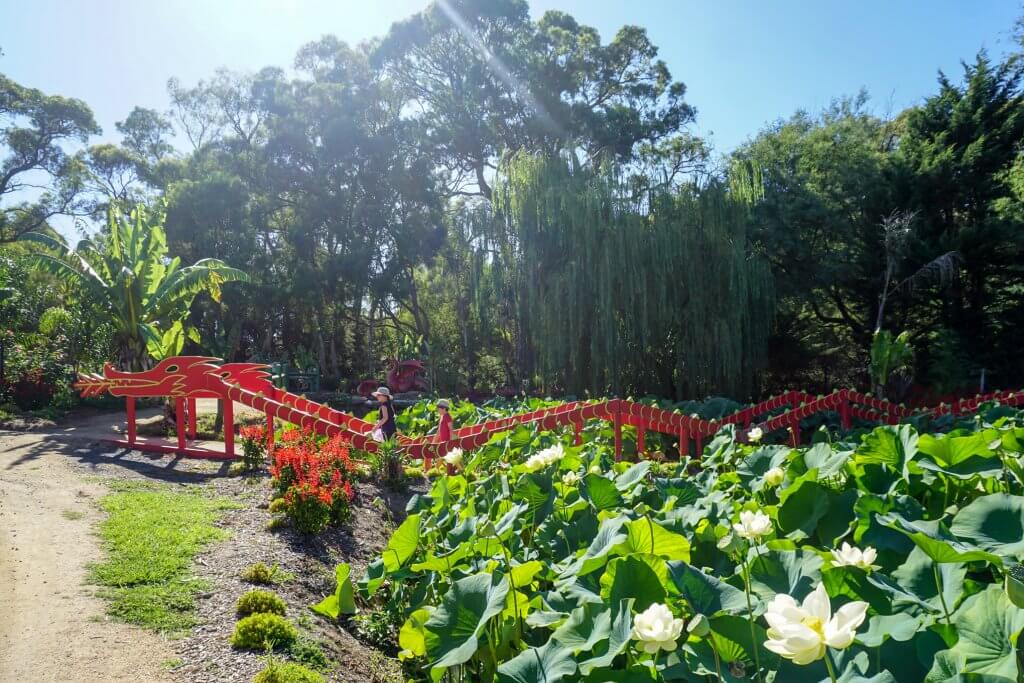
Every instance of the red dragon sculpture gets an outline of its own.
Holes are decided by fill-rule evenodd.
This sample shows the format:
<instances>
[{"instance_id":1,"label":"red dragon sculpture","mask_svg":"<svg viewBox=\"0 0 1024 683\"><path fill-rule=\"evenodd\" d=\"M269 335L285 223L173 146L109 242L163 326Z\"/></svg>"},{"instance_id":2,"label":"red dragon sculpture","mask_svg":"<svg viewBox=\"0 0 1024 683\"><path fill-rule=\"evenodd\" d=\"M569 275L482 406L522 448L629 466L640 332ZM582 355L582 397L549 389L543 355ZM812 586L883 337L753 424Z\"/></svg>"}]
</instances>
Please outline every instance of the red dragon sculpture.
<instances>
[{"instance_id":1,"label":"red dragon sculpture","mask_svg":"<svg viewBox=\"0 0 1024 683\"><path fill-rule=\"evenodd\" d=\"M427 371L424 365L420 360L411 360L399 361L395 359L388 359L388 366L389 370L385 384L395 393L402 393L412 391L428 391L429 387L423 374ZM357 388L357 394L368 398L382 383L378 380L368 379L360 382Z\"/></svg>"},{"instance_id":2,"label":"red dragon sculpture","mask_svg":"<svg viewBox=\"0 0 1024 683\"><path fill-rule=\"evenodd\" d=\"M127 372L118 370L109 364L104 365L103 374L82 374L74 386L79 389L83 397L96 396L108 392L113 396L126 397L219 398L224 392L216 390L220 384L239 385L250 391L264 392L273 390L267 366L253 363L231 363L217 365L220 359L200 356L179 356L165 359L149 370L138 372Z\"/></svg>"}]
</instances>

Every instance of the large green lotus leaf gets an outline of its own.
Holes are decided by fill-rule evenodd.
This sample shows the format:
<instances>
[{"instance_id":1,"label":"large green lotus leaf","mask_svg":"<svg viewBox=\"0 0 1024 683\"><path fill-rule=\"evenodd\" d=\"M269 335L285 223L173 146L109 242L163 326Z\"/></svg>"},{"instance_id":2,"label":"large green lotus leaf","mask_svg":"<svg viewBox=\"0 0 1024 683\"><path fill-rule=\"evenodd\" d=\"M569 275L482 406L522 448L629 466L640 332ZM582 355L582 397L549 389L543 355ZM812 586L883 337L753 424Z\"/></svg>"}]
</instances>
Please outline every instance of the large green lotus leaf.
<instances>
[{"instance_id":1,"label":"large green lotus leaf","mask_svg":"<svg viewBox=\"0 0 1024 683\"><path fill-rule=\"evenodd\" d=\"M568 620L558 627L552 635L553 640L570 649L575 654L582 652L589 652L599 643L608 638L611 630L612 612L606 605L602 604L587 604L573 611Z\"/></svg>"},{"instance_id":2,"label":"large green lotus leaf","mask_svg":"<svg viewBox=\"0 0 1024 683\"><path fill-rule=\"evenodd\" d=\"M827 479L843 471L854 451L848 450L837 450L830 444L825 442L816 444L805 451L802 458L805 470L817 469L819 479Z\"/></svg>"},{"instance_id":3,"label":"large green lotus leaf","mask_svg":"<svg viewBox=\"0 0 1024 683\"><path fill-rule=\"evenodd\" d=\"M617 489L622 492L626 492L630 490L646 476L651 466L651 462L646 459L631 466L628 470L617 476L614 483Z\"/></svg>"},{"instance_id":4,"label":"large green lotus leaf","mask_svg":"<svg viewBox=\"0 0 1024 683\"><path fill-rule=\"evenodd\" d=\"M989 561L1001 565L1002 561L999 556L960 541L950 534L939 521L908 521L898 514L889 512L878 517L879 521L905 534L932 559L940 563L956 562Z\"/></svg>"},{"instance_id":5,"label":"large green lotus leaf","mask_svg":"<svg viewBox=\"0 0 1024 683\"><path fill-rule=\"evenodd\" d=\"M791 449L784 446L776 446L772 445L759 448L748 455L739 463L736 471L744 485L756 494L765 487L764 476L771 468L784 466Z\"/></svg>"},{"instance_id":6,"label":"large green lotus leaf","mask_svg":"<svg viewBox=\"0 0 1024 683\"><path fill-rule=\"evenodd\" d=\"M918 439L918 450L929 457L937 464L943 467L952 468L974 456L982 456L988 458L995 457L988 447L988 443L983 434L979 433L974 433L968 436L956 436L952 435L938 436L923 433Z\"/></svg>"},{"instance_id":7,"label":"large green lotus leaf","mask_svg":"<svg viewBox=\"0 0 1024 683\"><path fill-rule=\"evenodd\" d=\"M602 599L614 603L630 598L634 599L637 611L642 611L655 602L665 602L667 591L666 587L671 585L665 560L652 555L631 555L612 559L600 580Z\"/></svg>"},{"instance_id":8,"label":"large green lotus leaf","mask_svg":"<svg viewBox=\"0 0 1024 683\"><path fill-rule=\"evenodd\" d=\"M918 464L923 471L936 472L961 480L969 480L981 475L994 475L1002 469L1002 462L997 458L972 456L953 466L945 467L926 459L919 460Z\"/></svg>"},{"instance_id":9,"label":"large green lotus leaf","mask_svg":"<svg viewBox=\"0 0 1024 683\"><path fill-rule=\"evenodd\" d=\"M873 547L881 553L886 553L901 560L913 549L913 543L905 534L881 523L878 518L879 514L894 511L909 519L917 519L924 515L924 509L916 500L908 496L884 497L871 494L867 494L859 497L854 506L857 521L854 531L853 542L859 545Z\"/></svg>"},{"instance_id":10,"label":"large green lotus leaf","mask_svg":"<svg viewBox=\"0 0 1024 683\"><path fill-rule=\"evenodd\" d=\"M598 654L591 658L580 663L579 668L581 673L585 675L591 674L594 670L611 666L617 656L627 648L630 640L632 628L632 610L634 602L631 598L613 604L613 608L607 642L603 641L598 644Z\"/></svg>"},{"instance_id":11,"label":"large green lotus leaf","mask_svg":"<svg viewBox=\"0 0 1024 683\"><path fill-rule=\"evenodd\" d=\"M338 619L341 614L350 615L356 613L356 608L353 585L350 577L351 569L349 563L340 563L336 568L336 591L310 609L331 619Z\"/></svg>"},{"instance_id":12,"label":"large green lotus leaf","mask_svg":"<svg viewBox=\"0 0 1024 683\"><path fill-rule=\"evenodd\" d=\"M1020 564L1015 564L1006 568L1005 573L1005 585L1008 597L1013 604L1019 608L1024 608L1024 565Z\"/></svg>"},{"instance_id":13,"label":"large green lotus leaf","mask_svg":"<svg viewBox=\"0 0 1024 683\"><path fill-rule=\"evenodd\" d=\"M922 626L922 619L911 615L905 612L900 612L890 615L877 615L870 618L866 629L862 628L857 635L857 641L868 647L879 647L885 640L890 639L900 642L910 641Z\"/></svg>"},{"instance_id":14,"label":"large green lotus leaf","mask_svg":"<svg viewBox=\"0 0 1024 683\"><path fill-rule=\"evenodd\" d=\"M580 683L650 683L652 679L649 669L643 668L634 668L625 670L618 668L613 669L611 668L603 667L594 670L580 679Z\"/></svg>"},{"instance_id":15,"label":"large green lotus leaf","mask_svg":"<svg viewBox=\"0 0 1024 683\"><path fill-rule=\"evenodd\" d=\"M498 614L504 609L509 589L507 580L502 574L482 572L456 581L424 626L426 633L426 649L432 667L446 668L467 662L475 653L478 646L478 638L489 619Z\"/></svg>"},{"instance_id":16,"label":"large green lotus leaf","mask_svg":"<svg viewBox=\"0 0 1024 683\"><path fill-rule=\"evenodd\" d=\"M626 539L626 535L622 529L628 520L623 516L608 519L601 523L596 536L580 559L563 572L563 576L584 576L604 566L610 553Z\"/></svg>"},{"instance_id":17,"label":"large green lotus leaf","mask_svg":"<svg viewBox=\"0 0 1024 683\"><path fill-rule=\"evenodd\" d=\"M918 435L910 425L878 427L870 433L864 436L861 444L854 453L854 461L859 465L884 465L906 476L906 465L917 453Z\"/></svg>"},{"instance_id":18,"label":"large green lotus leaf","mask_svg":"<svg viewBox=\"0 0 1024 683\"><path fill-rule=\"evenodd\" d=\"M621 494L612 481L595 473L590 473L584 479L584 485L581 490L586 499L590 501L598 511L617 508L622 504Z\"/></svg>"},{"instance_id":19,"label":"large green lotus leaf","mask_svg":"<svg viewBox=\"0 0 1024 683\"><path fill-rule=\"evenodd\" d=\"M450 574L455 567L464 559L469 556L472 549L472 544L469 541L461 543L454 551L444 555L435 555L433 551L428 551L424 561L410 565L411 570L415 572L430 571L438 572L444 575Z\"/></svg>"},{"instance_id":20,"label":"large green lotus leaf","mask_svg":"<svg viewBox=\"0 0 1024 683\"><path fill-rule=\"evenodd\" d=\"M525 473L519 480L515 488L515 497L527 504L529 513L536 524L552 514L556 493L552 484L552 476L550 472Z\"/></svg>"},{"instance_id":21,"label":"large green lotus leaf","mask_svg":"<svg viewBox=\"0 0 1024 683\"><path fill-rule=\"evenodd\" d=\"M830 596L835 597L844 596L852 600L859 600L867 602L876 613L885 614L892 612L892 602L895 596L910 595L900 589L894 592L878 585L872 579L872 575L861 568L849 566L840 566L823 571L822 576L823 581Z\"/></svg>"},{"instance_id":22,"label":"large green lotus leaf","mask_svg":"<svg viewBox=\"0 0 1024 683\"><path fill-rule=\"evenodd\" d=\"M646 554L658 556L670 560L679 560L687 562L690 560L690 545L685 536L667 530L646 516L628 523L628 531L626 541L616 548L616 552L623 555L632 554Z\"/></svg>"},{"instance_id":23,"label":"large green lotus leaf","mask_svg":"<svg viewBox=\"0 0 1024 683\"><path fill-rule=\"evenodd\" d=\"M919 547L915 547L904 564L891 573L892 578L902 587L930 605L936 610L941 610L943 600L951 613L964 594L964 582L967 572L966 565L962 563L936 563ZM941 582L942 597L939 596L939 586ZM896 599L897 606L903 601Z\"/></svg>"},{"instance_id":24,"label":"large green lotus leaf","mask_svg":"<svg viewBox=\"0 0 1024 683\"><path fill-rule=\"evenodd\" d=\"M362 578L357 582L360 594L364 597L368 599L373 596L385 580L384 560L379 557L372 561L367 567Z\"/></svg>"},{"instance_id":25,"label":"large green lotus leaf","mask_svg":"<svg viewBox=\"0 0 1024 683\"><path fill-rule=\"evenodd\" d=\"M819 521L817 527L817 535L823 545L827 547L834 547L839 545L838 540L847 536L857 517L855 506L860 494L858 490L850 488L839 494L829 491L829 506L827 512Z\"/></svg>"},{"instance_id":26,"label":"large green lotus leaf","mask_svg":"<svg viewBox=\"0 0 1024 683\"><path fill-rule=\"evenodd\" d=\"M667 500L671 497L676 498L675 507L690 505L699 500L702 494L701 489L690 480L681 478L659 478L654 480L655 487L660 495L662 500Z\"/></svg>"},{"instance_id":27,"label":"large green lotus leaf","mask_svg":"<svg viewBox=\"0 0 1024 683\"><path fill-rule=\"evenodd\" d=\"M743 661L752 671L755 660L755 647L762 661L769 661L775 656L762 646L767 637L764 627L755 622L752 635L750 621L744 617L727 615L710 618L711 633L710 638L724 663Z\"/></svg>"},{"instance_id":28,"label":"large green lotus leaf","mask_svg":"<svg viewBox=\"0 0 1024 683\"><path fill-rule=\"evenodd\" d=\"M392 535L381 555L385 572L389 574L397 571L402 568L415 553L420 539L420 515L410 515Z\"/></svg>"},{"instance_id":29,"label":"large green lotus leaf","mask_svg":"<svg viewBox=\"0 0 1024 683\"><path fill-rule=\"evenodd\" d=\"M1003 493L996 493L978 498L958 512L952 522L950 530L957 537L998 555L1020 559L1024 552L1024 497L1010 495Z\"/></svg>"},{"instance_id":30,"label":"large green lotus leaf","mask_svg":"<svg viewBox=\"0 0 1024 683\"><path fill-rule=\"evenodd\" d=\"M795 552L775 551L764 553L751 561L751 590L767 603L777 594L785 593L801 601L821 579L821 569L823 561L820 555L811 551L800 550Z\"/></svg>"},{"instance_id":31,"label":"large green lotus leaf","mask_svg":"<svg viewBox=\"0 0 1024 683\"><path fill-rule=\"evenodd\" d=\"M675 561L668 563L669 574L681 596L687 601L694 612L710 616L716 616L723 613L736 614L746 611L746 597L743 591L726 583L715 576L701 571L685 562Z\"/></svg>"},{"instance_id":32,"label":"large green lotus leaf","mask_svg":"<svg viewBox=\"0 0 1024 683\"><path fill-rule=\"evenodd\" d=\"M533 583L537 574L543 570L544 564L537 560L532 560L527 562L513 566L508 575L512 586L516 588L522 588Z\"/></svg>"},{"instance_id":33,"label":"large green lotus leaf","mask_svg":"<svg viewBox=\"0 0 1024 683\"><path fill-rule=\"evenodd\" d=\"M1014 647L1014 640L1024 626L1024 611L1012 605L999 585L991 585L966 609L958 613L953 621L960 638L950 650L950 654L960 666L960 673L980 674L1003 677L1010 681L1018 681L1019 674Z\"/></svg>"},{"instance_id":34,"label":"large green lotus leaf","mask_svg":"<svg viewBox=\"0 0 1024 683\"><path fill-rule=\"evenodd\" d=\"M778 512L778 522L782 532L789 534L801 530L807 537L814 535L818 522L828 512L830 500L829 490L817 482L817 470L809 470L780 494L780 506Z\"/></svg>"},{"instance_id":35,"label":"large green lotus leaf","mask_svg":"<svg viewBox=\"0 0 1024 683\"><path fill-rule=\"evenodd\" d=\"M555 683L575 674L577 667L570 650L550 640L544 646L526 649L513 658L501 664L497 670L497 679L499 683Z\"/></svg>"},{"instance_id":36,"label":"large green lotus leaf","mask_svg":"<svg viewBox=\"0 0 1024 683\"><path fill-rule=\"evenodd\" d=\"M426 656L426 633L424 625L430 616L430 610L426 608L421 608L416 610L410 615L401 628L399 634L399 647L403 649L399 653L400 660Z\"/></svg>"},{"instance_id":37,"label":"large green lotus leaf","mask_svg":"<svg viewBox=\"0 0 1024 683\"><path fill-rule=\"evenodd\" d=\"M894 638L886 639L871 656L871 660L876 670L886 670L892 673L897 681L922 681L932 666L936 653L948 647L937 634L925 628L920 628L908 641L899 641ZM858 633L858 641L862 640Z\"/></svg>"}]
</instances>

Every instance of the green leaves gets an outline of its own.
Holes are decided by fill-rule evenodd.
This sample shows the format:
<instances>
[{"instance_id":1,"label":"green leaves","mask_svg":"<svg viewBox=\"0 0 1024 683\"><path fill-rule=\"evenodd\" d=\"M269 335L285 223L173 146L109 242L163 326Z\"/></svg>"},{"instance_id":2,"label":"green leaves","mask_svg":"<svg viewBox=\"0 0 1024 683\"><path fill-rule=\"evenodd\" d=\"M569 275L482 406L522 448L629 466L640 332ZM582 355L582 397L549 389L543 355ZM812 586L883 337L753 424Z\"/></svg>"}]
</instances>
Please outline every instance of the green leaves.
<instances>
[{"instance_id":1,"label":"green leaves","mask_svg":"<svg viewBox=\"0 0 1024 683\"><path fill-rule=\"evenodd\" d=\"M408 516L392 535L381 555L385 571L391 573L398 571L413 557L419 543L420 535L420 514Z\"/></svg>"},{"instance_id":2,"label":"green leaves","mask_svg":"<svg viewBox=\"0 0 1024 683\"><path fill-rule=\"evenodd\" d=\"M1019 675L1014 648L1019 633L1024 627L1024 611L1012 605L999 586L991 586L980 594L968 608L957 615L954 621L959 638L956 644L936 661L936 666L929 674L928 681L951 680L943 677L954 668L960 674L982 674L986 676L985 681L1017 681Z\"/></svg>"},{"instance_id":3,"label":"green leaves","mask_svg":"<svg viewBox=\"0 0 1024 683\"><path fill-rule=\"evenodd\" d=\"M503 611L509 589L506 579L502 574L479 573L456 581L445 595L443 600L424 625L425 637L425 650L432 667L449 667L467 662L476 653L479 637L489 619Z\"/></svg>"},{"instance_id":4,"label":"green leaves","mask_svg":"<svg viewBox=\"0 0 1024 683\"><path fill-rule=\"evenodd\" d=\"M334 594L328 596L318 604L311 606L312 610L331 619L337 619L342 615L356 614L356 608L353 585L350 577L351 569L349 563L340 563L336 568L336 586Z\"/></svg>"},{"instance_id":5,"label":"green leaves","mask_svg":"<svg viewBox=\"0 0 1024 683\"><path fill-rule=\"evenodd\" d=\"M951 532L961 539L1000 556L1021 559L1024 554L1024 497L999 493L980 497L959 511L954 518L950 528Z\"/></svg>"}]
</instances>

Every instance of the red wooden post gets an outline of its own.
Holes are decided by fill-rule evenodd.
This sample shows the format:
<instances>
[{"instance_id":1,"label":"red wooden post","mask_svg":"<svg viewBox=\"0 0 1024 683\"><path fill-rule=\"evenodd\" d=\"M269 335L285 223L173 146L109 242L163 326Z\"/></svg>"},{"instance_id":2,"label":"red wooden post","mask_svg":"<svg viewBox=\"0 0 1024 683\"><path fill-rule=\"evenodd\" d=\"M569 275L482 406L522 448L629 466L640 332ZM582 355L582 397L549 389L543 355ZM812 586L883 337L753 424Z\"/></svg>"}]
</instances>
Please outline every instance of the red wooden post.
<instances>
[{"instance_id":1,"label":"red wooden post","mask_svg":"<svg viewBox=\"0 0 1024 683\"><path fill-rule=\"evenodd\" d=\"M801 437L799 421L795 421L790 425L791 437L791 445L794 447L798 447L800 444Z\"/></svg>"},{"instance_id":2,"label":"red wooden post","mask_svg":"<svg viewBox=\"0 0 1024 683\"><path fill-rule=\"evenodd\" d=\"M622 418L621 409L619 403L616 403L615 409L613 414L614 434L615 460L617 461L621 460L622 452Z\"/></svg>"},{"instance_id":3,"label":"red wooden post","mask_svg":"<svg viewBox=\"0 0 1024 683\"><path fill-rule=\"evenodd\" d=\"M127 426L127 437L129 445L134 445L136 441L137 428L136 427L136 406L134 397L127 397L126 400Z\"/></svg>"},{"instance_id":4,"label":"red wooden post","mask_svg":"<svg viewBox=\"0 0 1024 683\"><path fill-rule=\"evenodd\" d=\"M679 443L678 448L680 457L689 456L690 452L689 443L689 436L686 429L680 429L679 434Z\"/></svg>"},{"instance_id":5,"label":"red wooden post","mask_svg":"<svg viewBox=\"0 0 1024 683\"><path fill-rule=\"evenodd\" d=\"M698 432L695 436L695 441L696 457L702 457L703 451L703 435Z\"/></svg>"},{"instance_id":6,"label":"red wooden post","mask_svg":"<svg viewBox=\"0 0 1024 683\"><path fill-rule=\"evenodd\" d=\"M274 431L274 418L272 413L269 410L266 414L267 422L266 428L267 432L267 451L269 455L273 449L275 436Z\"/></svg>"},{"instance_id":7,"label":"red wooden post","mask_svg":"<svg viewBox=\"0 0 1024 683\"><path fill-rule=\"evenodd\" d=\"M195 440L197 434L197 417L196 413L197 403L195 398L188 398L187 400L188 438Z\"/></svg>"},{"instance_id":8,"label":"red wooden post","mask_svg":"<svg viewBox=\"0 0 1024 683\"><path fill-rule=\"evenodd\" d=\"M638 460L644 458L645 446L645 437L646 425L642 419L636 427L637 431L637 439L636 443L637 447L637 454Z\"/></svg>"},{"instance_id":9,"label":"red wooden post","mask_svg":"<svg viewBox=\"0 0 1024 683\"><path fill-rule=\"evenodd\" d=\"M226 456L234 457L234 429L233 400L229 395L223 402L223 420L225 451Z\"/></svg>"},{"instance_id":10,"label":"red wooden post","mask_svg":"<svg viewBox=\"0 0 1024 683\"><path fill-rule=\"evenodd\" d=\"M849 401L845 396L840 399L839 409L841 424L842 428L847 432L850 428L851 422Z\"/></svg>"},{"instance_id":11,"label":"red wooden post","mask_svg":"<svg viewBox=\"0 0 1024 683\"><path fill-rule=\"evenodd\" d=\"M582 437L582 422L574 422L574 430L575 434L574 443L577 446L582 445L583 442Z\"/></svg>"},{"instance_id":12,"label":"red wooden post","mask_svg":"<svg viewBox=\"0 0 1024 683\"><path fill-rule=\"evenodd\" d=\"M186 430L185 399L180 397L175 399L176 409L176 417L177 441L178 449L183 451L186 447Z\"/></svg>"}]
</instances>

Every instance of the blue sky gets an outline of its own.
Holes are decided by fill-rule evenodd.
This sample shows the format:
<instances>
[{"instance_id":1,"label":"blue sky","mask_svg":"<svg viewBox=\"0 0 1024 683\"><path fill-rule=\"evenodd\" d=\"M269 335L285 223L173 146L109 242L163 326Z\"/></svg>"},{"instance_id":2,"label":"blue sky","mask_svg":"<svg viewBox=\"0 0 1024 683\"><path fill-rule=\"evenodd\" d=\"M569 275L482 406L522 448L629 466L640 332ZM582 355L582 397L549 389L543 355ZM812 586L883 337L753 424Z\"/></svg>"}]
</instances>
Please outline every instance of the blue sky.
<instances>
[{"instance_id":1,"label":"blue sky","mask_svg":"<svg viewBox=\"0 0 1024 683\"><path fill-rule=\"evenodd\" d=\"M698 108L698 133L711 134L717 151L729 151L771 121L800 109L819 110L833 98L867 88L877 113L895 112L934 92L937 70L957 74L960 59L971 59L981 47L998 56L1011 48L1010 30L1016 16L1024 12L1017 0L922 0L842 2L838 0L781 0L774 2L727 0L536 0L530 4L534 15L556 7L599 29L605 40L626 22L645 26L674 75L688 85L688 100ZM167 107L166 80L174 75L187 85L211 75L217 67L249 72L268 65L289 66L298 47L328 32L354 43L385 32L390 23L422 8L427 0L144 0L136 2L112 0L0 0L0 71L27 86L84 99L96 113L106 139L117 140L115 126L136 104L162 110Z\"/></svg>"}]
</instances>

